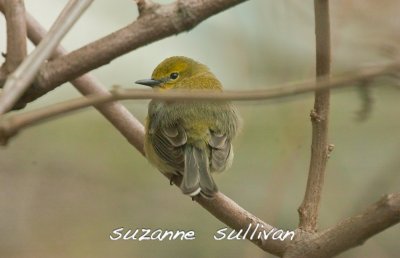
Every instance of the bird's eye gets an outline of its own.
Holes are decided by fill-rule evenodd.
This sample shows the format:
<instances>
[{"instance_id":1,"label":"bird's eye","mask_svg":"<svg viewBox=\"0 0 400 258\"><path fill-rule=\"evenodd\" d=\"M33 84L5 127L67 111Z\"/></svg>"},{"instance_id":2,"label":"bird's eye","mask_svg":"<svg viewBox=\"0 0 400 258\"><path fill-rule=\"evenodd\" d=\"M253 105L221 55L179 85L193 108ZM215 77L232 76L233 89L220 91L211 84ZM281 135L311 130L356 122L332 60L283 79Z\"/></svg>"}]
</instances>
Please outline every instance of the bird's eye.
<instances>
[{"instance_id":1,"label":"bird's eye","mask_svg":"<svg viewBox=\"0 0 400 258\"><path fill-rule=\"evenodd\" d=\"M177 79L179 76L179 74L175 72L170 74L170 78L173 80Z\"/></svg>"}]
</instances>

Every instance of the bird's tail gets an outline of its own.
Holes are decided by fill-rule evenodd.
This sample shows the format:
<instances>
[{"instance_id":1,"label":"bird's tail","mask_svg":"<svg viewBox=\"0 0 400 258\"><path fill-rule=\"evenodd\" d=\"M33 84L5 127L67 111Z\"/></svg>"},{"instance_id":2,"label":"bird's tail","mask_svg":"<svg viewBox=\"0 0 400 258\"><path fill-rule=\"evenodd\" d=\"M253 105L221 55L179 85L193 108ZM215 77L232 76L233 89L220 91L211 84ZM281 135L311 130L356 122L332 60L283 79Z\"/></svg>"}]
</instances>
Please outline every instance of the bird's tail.
<instances>
[{"instance_id":1,"label":"bird's tail","mask_svg":"<svg viewBox=\"0 0 400 258\"><path fill-rule=\"evenodd\" d=\"M200 193L205 197L210 198L218 191L217 187L210 173L209 168L209 160L206 152L198 148L191 145L187 144L185 148L185 163L182 183L181 184L181 188L183 193L191 196L195 196Z\"/></svg>"}]
</instances>

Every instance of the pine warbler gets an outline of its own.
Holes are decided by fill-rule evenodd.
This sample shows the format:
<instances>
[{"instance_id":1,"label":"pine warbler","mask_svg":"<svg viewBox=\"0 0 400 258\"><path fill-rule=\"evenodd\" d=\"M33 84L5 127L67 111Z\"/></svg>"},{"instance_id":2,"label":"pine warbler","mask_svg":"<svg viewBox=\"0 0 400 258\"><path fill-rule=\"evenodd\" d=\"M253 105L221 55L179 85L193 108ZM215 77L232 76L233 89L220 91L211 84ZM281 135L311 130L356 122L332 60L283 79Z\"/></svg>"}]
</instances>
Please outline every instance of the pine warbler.
<instances>
[{"instance_id":1,"label":"pine warbler","mask_svg":"<svg viewBox=\"0 0 400 258\"><path fill-rule=\"evenodd\" d=\"M174 101L152 100L148 108L148 115L146 120L145 151L147 159L162 172L171 177L178 174L183 177L180 187L183 193L193 197L199 194L211 199L218 189L211 175L212 172L221 172L231 165L233 157L233 149L231 143L239 128L239 117L231 102L193 101ZM222 91L222 85L206 66L186 57L175 56L167 59L160 63L154 70L150 79L136 81L136 83L148 86L160 91L164 90L179 89L211 90Z\"/></svg>"}]
</instances>

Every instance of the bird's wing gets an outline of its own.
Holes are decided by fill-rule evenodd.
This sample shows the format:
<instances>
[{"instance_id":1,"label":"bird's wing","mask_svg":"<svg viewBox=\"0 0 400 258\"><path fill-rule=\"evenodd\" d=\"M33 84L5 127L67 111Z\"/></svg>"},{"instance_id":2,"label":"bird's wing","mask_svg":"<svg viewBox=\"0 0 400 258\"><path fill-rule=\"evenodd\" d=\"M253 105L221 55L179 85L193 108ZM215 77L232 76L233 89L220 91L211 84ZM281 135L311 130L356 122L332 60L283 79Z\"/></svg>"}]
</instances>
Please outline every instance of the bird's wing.
<instances>
[{"instance_id":1,"label":"bird's wing","mask_svg":"<svg viewBox=\"0 0 400 258\"><path fill-rule=\"evenodd\" d=\"M212 171L219 172L223 171L226 168L231 151L231 145L230 141L225 134L218 133L211 131L210 138L208 143L210 147L211 151L211 155L210 159L211 167Z\"/></svg>"},{"instance_id":2,"label":"bird's wing","mask_svg":"<svg viewBox=\"0 0 400 258\"><path fill-rule=\"evenodd\" d=\"M184 164L184 151L183 147L187 140L187 136L184 129L180 125L176 125L166 128L160 128L154 131L150 136L153 146L155 151L161 159L165 161L169 165L174 168L178 171L182 171Z\"/></svg>"}]
</instances>

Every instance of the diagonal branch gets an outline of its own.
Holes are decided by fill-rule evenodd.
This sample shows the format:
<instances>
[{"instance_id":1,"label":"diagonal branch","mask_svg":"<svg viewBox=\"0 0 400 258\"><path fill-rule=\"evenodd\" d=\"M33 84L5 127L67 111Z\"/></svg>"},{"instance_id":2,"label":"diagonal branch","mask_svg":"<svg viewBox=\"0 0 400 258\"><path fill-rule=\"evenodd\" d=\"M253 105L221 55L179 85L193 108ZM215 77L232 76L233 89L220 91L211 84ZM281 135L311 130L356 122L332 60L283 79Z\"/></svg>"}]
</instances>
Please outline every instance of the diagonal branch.
<instances>
[{"instance_id":1,"label":"diagonal branch","mask_svg":"<svg viewBox=\"0 0 400 258\"><path fill-rule=\"evenodd\" d=\"M274 227L267 224L252 214L242 208L232 200L227 197L220 192L218 192L213 199L206 199L200 196L195 198L195 199L200 205L206 209L222 222L233 229L237 231L241 229L246 230L251 223L252 228L250 231L256 230L257 234L265 231L270 232ZM287 239L284 241L268 239L252 239L248 234L247 239L252 242L265 251L280 256L282 256L291 242ZM259 229L255 228L257 224L260 225Z\"/></svg>"},{"instance_id":2,"label":"diagonal branch","mask_svg":"<svg viewBox=\"0 0 400 258\"><path fill-rule=\"evenodd\" d=\"M0 98L0 115L10 110L27 89L30 85L44 61L50 56L61 40L90 4L94 0L70 0L51 28L48 34L38 46L7 79L5 84L3 93Z\"/></svg>"},{"instance_id":3,"label":"diagonal branch","mask_svg":"<svg viewBox=\"0 0 400 258\"><path fill-rule=\"evenodd\" d=\"M329 154L332 150L333 146L328 144L328 123L330 99L330 90L318 90L315 95L314 109L311 111L312 131L311 158L305 195L303 201L298 210L300 219L299 228L309 232L312 232L316 230L319 207L326 166ZM315 16L316 52L316 73L317 77L325 76L329 76L330 72L330 64L331 60L330 43L329 8L329 0L314 0Z\"/></svg>"},{"instance_id":4,"label":"diagonal branch","mask_svg":"<svg viewBox=\"0 0 400 258\"><path fill-rule=\"evenodd\" d=\"M346 219L334 226L314 235L309 239L301 240L290 247L284 255L285 258L290 258L305 257L309 258L328 257L332 257L347 250L362 244L371 237L400 222L400 192L387 195L377 202L368 207L364 212L355 216Z\"/></svg>"},{"instance_id":5,"label":"diagonal branch","mask_svg":"<svg viewBox=\"0 0 400 258\"><path fill-rule=\"evenodd\" d=\"M190 30L202 21L215 14L221 12L247 0L205 0L201 1L195 0L181 0L167 5L147 4L140 5L146 9L142 9L139 18L131 24L123 28L66 55L49 62L42 66L34 86L25 96L22 101L25 103L32 101L65 82L69 81L81 75L110 62L114 59L133 50L166 37ZM149 1L139 1L145 3L149 3Z\"/></svg>"}]
</instances>

